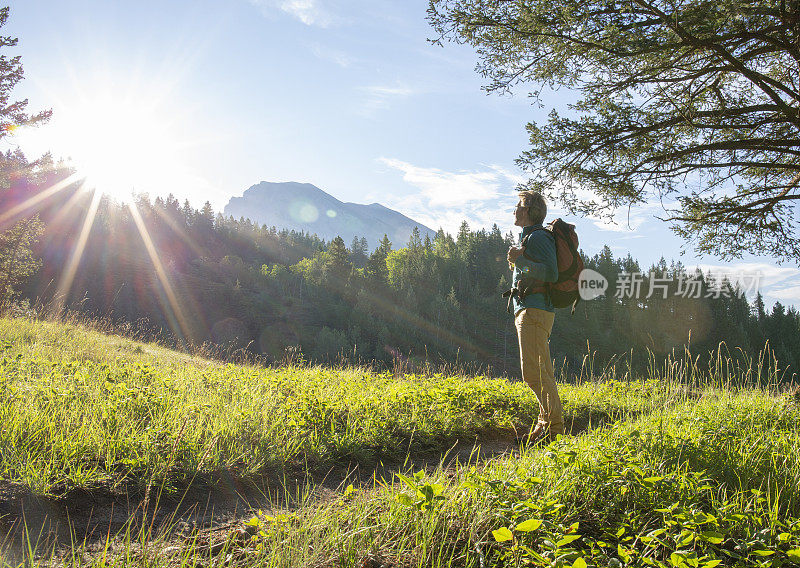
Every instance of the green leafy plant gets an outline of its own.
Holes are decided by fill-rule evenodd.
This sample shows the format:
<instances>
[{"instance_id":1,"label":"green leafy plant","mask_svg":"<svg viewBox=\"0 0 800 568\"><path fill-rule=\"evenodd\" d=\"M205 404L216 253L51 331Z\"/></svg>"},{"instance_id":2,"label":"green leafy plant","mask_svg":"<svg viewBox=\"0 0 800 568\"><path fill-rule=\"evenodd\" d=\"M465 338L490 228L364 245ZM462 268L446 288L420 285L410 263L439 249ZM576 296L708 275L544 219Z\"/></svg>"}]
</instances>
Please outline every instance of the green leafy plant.
<instances>
[{"instance_id":1,"label":"green leafy plant","mask_svg":"<svg viewBox=\"0 0 800 568\"><path fill-rule=\"evenodd\" d=\"M425 482L424 477L424 471L418 471L411 477L398 473L394 474L411 490L411 494L403 492L397 494L397 500L405 506L420 511L433 511L445 498L443 494L444 490L444 485L436 483Z\"/></svg>"}]
</instances>

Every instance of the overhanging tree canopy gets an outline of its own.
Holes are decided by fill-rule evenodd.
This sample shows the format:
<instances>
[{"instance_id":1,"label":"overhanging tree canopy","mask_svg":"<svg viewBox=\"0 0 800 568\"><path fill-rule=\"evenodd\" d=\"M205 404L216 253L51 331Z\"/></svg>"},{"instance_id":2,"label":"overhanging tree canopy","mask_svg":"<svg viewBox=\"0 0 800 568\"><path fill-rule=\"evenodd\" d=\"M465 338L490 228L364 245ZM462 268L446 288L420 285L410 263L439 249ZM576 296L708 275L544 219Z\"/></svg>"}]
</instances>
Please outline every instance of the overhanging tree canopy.
<instances>
[{"instance_id":1,"label":"overhanging tree canopy","mask_svg":"<svg viewBox=\"0 0 800 568\"><path fill-rule=\"evenodd\" d=\"M536 88L566 86L581 95L566 117L553 112L545 125L528 124L531 146L517 160L532 176L527 185L559 200L573 212L610 215L619 208L661 200L674 230L702 252L732 258L746 251L800 261L796 214L800 182L800 0L430 0L428 18L439 36L436 41L448 40L473 45L479 55L478 71L488 80L487 91L505 91L518 84L535 83ZM580 189L593 192L591 199Z\"/></svg>"}]
</instances>

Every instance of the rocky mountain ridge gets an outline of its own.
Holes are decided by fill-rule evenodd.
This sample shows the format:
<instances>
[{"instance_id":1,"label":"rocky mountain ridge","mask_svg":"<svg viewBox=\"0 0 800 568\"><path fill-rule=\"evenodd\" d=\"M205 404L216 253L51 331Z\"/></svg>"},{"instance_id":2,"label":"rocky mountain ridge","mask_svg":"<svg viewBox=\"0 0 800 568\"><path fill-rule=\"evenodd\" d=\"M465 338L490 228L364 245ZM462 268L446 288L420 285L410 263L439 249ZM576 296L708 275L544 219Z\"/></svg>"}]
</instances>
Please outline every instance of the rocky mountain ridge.
<instances>
[{"instance_id":1,"label":"rocky mountain ridge","mask_svg":"<svg viewBox=\"0 0 800 568\"><path fill-rule=\"evenodd\" d=\"M421 238L435 235L435 231L408 217L379 203L361 204L341 201L312 184L293 182L269 182L263 181L248 188L241 197L232 197L223 210L225 216L250 218L254 223L316 234L327 241L341 235L348 247L354 237L366 237L369 250L373 250L385 233L396 248L405 247L414 228L418 226Z\"/></svg>"}]
</instances>

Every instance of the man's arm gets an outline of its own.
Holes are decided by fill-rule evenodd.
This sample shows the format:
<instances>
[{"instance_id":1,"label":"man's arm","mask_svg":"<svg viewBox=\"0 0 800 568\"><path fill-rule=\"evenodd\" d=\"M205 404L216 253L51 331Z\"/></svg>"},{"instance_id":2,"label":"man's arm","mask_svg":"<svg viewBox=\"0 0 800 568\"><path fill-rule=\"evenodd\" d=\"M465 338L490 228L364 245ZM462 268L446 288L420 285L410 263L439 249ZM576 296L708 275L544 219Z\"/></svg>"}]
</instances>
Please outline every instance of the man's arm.
<instances>
[{"instance_id":1,"label":"man's arm","mask_svg":"<svg viewBox=\"0 0 800 568\"><path fill-rule=\"evenodd\" d=\"M527 275L531 276L537 280L548 282L554 282L558 280L558 267L554 237L546 230L536 230L528 238L525 249L513 261L514 265Z\"/></svg>"}]
</instances>

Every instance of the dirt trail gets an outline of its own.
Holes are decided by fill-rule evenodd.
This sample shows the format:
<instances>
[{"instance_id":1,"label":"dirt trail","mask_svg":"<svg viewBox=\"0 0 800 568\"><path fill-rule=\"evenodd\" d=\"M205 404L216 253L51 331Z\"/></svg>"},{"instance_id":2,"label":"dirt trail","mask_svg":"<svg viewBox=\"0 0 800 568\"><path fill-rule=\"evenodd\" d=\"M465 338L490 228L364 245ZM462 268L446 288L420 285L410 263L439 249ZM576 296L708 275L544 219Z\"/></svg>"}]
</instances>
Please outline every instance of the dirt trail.
<instances>
[{"instance_id":1,"label":"dirt trail","mask_svg":"<svg viewBox=\"0 0 800 568\"><path fill-rule=\"evenodd\" d=\"M430 471L441 464L446 468L455 467L456 463L481 463L515 450L513 436L496 436L479 442L457 442L445 452L413 456L402 462L383 462L370 466L351 464L340 464L328 470L298 475L275 476L247 482L223 475L203 480L184 491L160 495L157 487L152 488L148 495L140 489L131 488L112 491L105 486L89 490L57 488L58 496L37 496L24 485L0 481L0 539L7 554L24 554L29 543L41 551L68 546L74 543L86 543L88 549L103 547L108 537L120 536L125 533L137 535L144 530L156 535L167 531L179 539L195 531L217 531L231 526L260 508L265 511L284 510L292 507L297 496L311 490L314 498L326 499L351 483L355 486L372 484L373 479L391 480L395 472L424 469Z\"/></svg>"},{"instance_id":2,"label":"dirt trail","mask_svg":"<svg viewBox=\"0 0 800 568\"><path fill-rule=\"evenodd\" d=\"M514 432L484 433L479 440L457 441L444 452L415 453L402 461L385 461L370 465L339 463L331 469L293 475L285 473L247 482L224 474L201 480L183 491L160 495L157 486L146 493L139 488L111 490L107 487L84 489L55 488L56 496L38 496L21 484L0 481L0 546L6 555L23 557L29 545L45 554L54 549L69 547L74 543L84 543L87 551L102 550L109 538L119 542L126 533L136 540L143 530L152 535L166 535L161 539L168 546L182 543L187 535L201 533L207 536L228 531L258 510L271 511L291 509L297 501L297 496L310 491L315 499L330 498L351 483L356 487L372 485L375 479L391 481L397 471L431 471L441 465L445 469L453 469L458 465L480 464L517 451ZM571 435L583 433L589 425L581 421L572 421L568 430Z\"/></svg>"}]
</instances>

